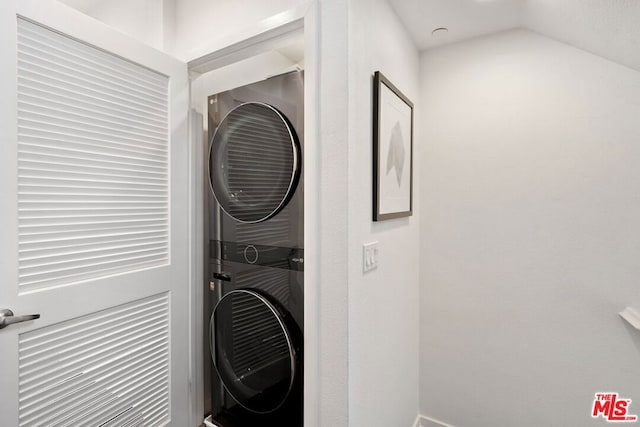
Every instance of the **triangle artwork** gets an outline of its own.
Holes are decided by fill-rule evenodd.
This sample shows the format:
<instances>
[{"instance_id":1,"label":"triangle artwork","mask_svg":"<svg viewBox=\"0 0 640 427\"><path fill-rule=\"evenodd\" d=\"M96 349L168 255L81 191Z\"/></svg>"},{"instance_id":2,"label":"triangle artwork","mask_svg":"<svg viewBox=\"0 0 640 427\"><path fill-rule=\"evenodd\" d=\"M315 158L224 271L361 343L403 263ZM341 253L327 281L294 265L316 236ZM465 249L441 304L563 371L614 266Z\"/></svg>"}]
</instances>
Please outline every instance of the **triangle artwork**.
<instances>
[{"instance_id":1,"label":"triangle artwork","mask_svg":"<svg viewBox=\"0 0 640 427\"><path fill-rule=\"evenodd\" d=\"M389 148L387 158L386 174L389 175L394 168L395 170L398 187L400 187L402 183L403 172L405 160L405 151L404 140L399 120L393 127L391 132Z\"/></svg>"}]
</instances>

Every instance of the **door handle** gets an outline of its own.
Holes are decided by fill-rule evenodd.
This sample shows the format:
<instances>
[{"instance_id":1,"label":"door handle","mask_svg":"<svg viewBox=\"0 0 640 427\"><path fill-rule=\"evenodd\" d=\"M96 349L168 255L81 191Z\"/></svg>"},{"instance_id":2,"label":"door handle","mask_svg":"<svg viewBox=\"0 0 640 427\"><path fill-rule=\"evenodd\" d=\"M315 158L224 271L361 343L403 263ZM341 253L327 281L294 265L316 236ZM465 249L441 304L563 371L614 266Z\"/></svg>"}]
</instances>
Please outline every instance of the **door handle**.
<instances>
[{"instance_id":1,"label":"door handle","mask_svg":"<svg viewBox=\"0 0 640 427\"><path fill-rule=\"evenodd\" d=\"M225 281L231 281L231 275L227 273L223 272L218 273L218 272L214 273L213 274L213 278L218 280Z\"/></svg>"},{"instance_id":2,"label":"door handle","mask_svg":"<svg viewBox=\"0 0 640 427\"><path fill-rule=\"evenodd\" d=\"M33 320L40 318L40 314L26 315L18 316L14 316L14 314L11 310L7 309L0 309L0 330L12 324L22 322Z\"/></svg>"}]
</instances>

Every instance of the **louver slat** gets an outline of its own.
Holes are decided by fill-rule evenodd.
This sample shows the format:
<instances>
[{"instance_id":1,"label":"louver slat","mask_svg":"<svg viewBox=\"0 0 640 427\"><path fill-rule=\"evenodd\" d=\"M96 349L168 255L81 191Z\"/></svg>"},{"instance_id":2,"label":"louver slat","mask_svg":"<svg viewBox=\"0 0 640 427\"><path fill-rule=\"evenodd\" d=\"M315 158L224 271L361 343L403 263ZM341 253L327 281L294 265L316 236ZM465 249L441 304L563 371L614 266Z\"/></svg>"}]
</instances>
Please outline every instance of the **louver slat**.
<instances>
[{"instance_id":1,"label":"louver slat","mask_svg":"<svg viewBox=\"0 0 640 427\"><path fill-rule=\"evenodd\" d=\"M293 191L298 171L298 143L294 135L294 131L283 116L272 107L258 103L245 103L232 110L219 125L212 142L210 165L211 181L212 187L218 201L226 212L241 222L254 223L263 221L273 216L283 208L289 195Z\"/></svg>"},{"instance_id":2,"label":"louver slat","mask_svg":"<svg viewBox=\"0 0 640 427\"><path fill-rule=\"evenodd\" d=\"M289 348L281 326L272 312L262 303L248 294L237 294L232 300L232 311L231 326L233 341L233 358L232 363L235 373L240 377L259 372L261 368L265 367L289 357Z\"/></svg>"},{"instance_id":3,"label":"louver slat","mask_svg":"<svg viewBox=\"0 0 640 427\"><path fill-rule=\"evenodd\" d=\"M169 322L169 299L167 294L162 294L19 335L19 425L23 427L36 426L113 426L138 425L155 426L168 421L169 411Z\"/></svg>"},{"instance_id":4,"label":"louver slat","mask_svg":"<svg viewBox=\"0 0 640 427\"><path fill-rule=\"evenodd\" d=\"M244 270L236 274L235 283L237 288L258 288L263 292L271 296L285 306L289 304L290 293L289 274L287 270L277 269L253 268L254 269Z\"/></svg>"},{"instance_id":5,"label":"louver slat","mask_svg":"<svg viewBox=\"0 0 640 427\"><path fill-rule=\"evenodd\" d=\"M168 78L148 69L25 20L18 18L18 156L19 292L24 294L145 268L166 265L169 261L169 204Z\"/></svg>"}]
</instances>

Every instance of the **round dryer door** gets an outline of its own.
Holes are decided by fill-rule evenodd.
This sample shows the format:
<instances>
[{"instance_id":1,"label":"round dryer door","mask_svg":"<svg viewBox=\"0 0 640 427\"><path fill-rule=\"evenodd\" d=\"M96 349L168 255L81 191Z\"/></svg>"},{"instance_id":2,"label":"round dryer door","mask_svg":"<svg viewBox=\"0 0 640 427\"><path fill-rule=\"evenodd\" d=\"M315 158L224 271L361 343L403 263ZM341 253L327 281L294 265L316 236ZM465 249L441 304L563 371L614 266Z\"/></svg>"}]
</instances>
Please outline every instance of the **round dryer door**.
<instances>
[{"instance_id":1,"label":"round dryer door","mask_svg":"<svg viewBox=\"0 0 640 427\"><path fill-rule=\"evenodd\" d=\"M210 342L214 365L225 388L238 403L249 411L257 413L270 413L281 407L291 392L296 374L296 357L291 337L279 312L268 300L258 293L250 290L235 290L226 294L216 305L210 323Z\"/></svg>"},{"instance_id":2,"label":"round dryer door","mask_svg":"<svg viewBox=\"0 0 640 427\"><path fill-rule=\"evenodd\" d=\"M209 156L209 171L211 188L217 200L225 212L240 222L255 223L268 219L277 214L286 204L295 190L299 175L300 161L300 147L295 131L286 118L272 106L262 103L245 103L231 110L221 122L212 138Z\"/></svg>"}]
</instances>

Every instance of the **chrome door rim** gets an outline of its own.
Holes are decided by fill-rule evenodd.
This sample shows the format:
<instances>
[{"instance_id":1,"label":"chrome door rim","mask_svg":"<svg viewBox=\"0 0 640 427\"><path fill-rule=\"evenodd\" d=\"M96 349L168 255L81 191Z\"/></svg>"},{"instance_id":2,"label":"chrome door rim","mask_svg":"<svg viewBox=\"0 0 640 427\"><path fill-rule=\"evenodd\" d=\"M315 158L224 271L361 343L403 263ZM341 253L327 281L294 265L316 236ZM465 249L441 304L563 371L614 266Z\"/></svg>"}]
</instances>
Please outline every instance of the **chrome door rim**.
<instances>
[{"instance_id":1,"label":"chrome door rim","mask_svg":"<svg viewBox=\"0 0 640 427\"><path fill-rule=\"evenodd\" d=\"M216 303L211 315L209 329L209 344L211 357L218 376L224 388L239 405L250 412L258 414L266 414L274 412L281 408L287 400L293 388L297 372L295 359L296 355L290 334L279 313L272 303L263 296L254 291L245 289L238 289L227 293ZM259 300L270 310L278 322L287 342L287 346L291 363L291 379L286 393L281 402L274 408L268 411L261 412L248 407L227 387L218 367L216 360L215 341L215 326L214 317L219 305L230 295L243 293L247 294Z\"/></svg>"},{"instance_id":2,"label":"chrome door rim","mask_svg":"<svg viewBox=\"0 0 640 427\"><path fill-rule=\"evenodd\" d=\"M241 223L250 224L260 223L269 219L276 215L287 204L291 197L291 193L294 185L299 174L299 145L296 141L296 136L293 129L284 115L279 112L276 108L266 103L260 102L245 102L235 107L228 112L219 123L213 135L209 144L207 168L209 179L209 186L210 190L217 202L219 206L228 216ZM293 165L292 172L288 187L284 197L283 197L278 206L267 215L259 219L252 221L248 221L240 219L231 214L227 211L219 200L213 188L211 181L211 155L213 143L222 123L226 120L228 116L236 110L247 105L259 105L267 108L273 111L280 119L285 126L289 135L289 139L293 154Z\"/></svg>"}]
</instances>

